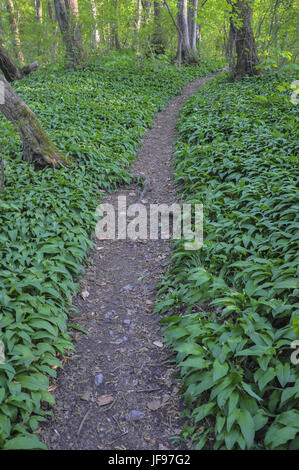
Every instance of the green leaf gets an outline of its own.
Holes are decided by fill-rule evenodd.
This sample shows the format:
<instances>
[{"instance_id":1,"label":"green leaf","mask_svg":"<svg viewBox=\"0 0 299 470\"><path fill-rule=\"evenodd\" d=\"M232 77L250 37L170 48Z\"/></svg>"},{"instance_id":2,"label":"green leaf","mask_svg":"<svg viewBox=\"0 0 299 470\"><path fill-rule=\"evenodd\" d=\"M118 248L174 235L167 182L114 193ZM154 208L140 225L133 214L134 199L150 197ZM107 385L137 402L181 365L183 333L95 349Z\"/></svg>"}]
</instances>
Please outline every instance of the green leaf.
<instances>
[{"instance_id":1,"label":"green leaf","mask_svg":"<svg viewBox=\"0 0 299 470\"><path fill-rule=\"evenodd\" d=\"M298 433L298 428L288 426L284 427L281 427L274 423L269 429L266 434L265 439L265 446L270 449L274 449L282 445L287 443L289 441L294 439Z\"/></svg>"},{"instance_id":2,"label":"green leaf","mask_svg":"<svg viewBox=\"0 0 299 470\"><path fill-rule=\"evenodd\" d=\"M197 423L203 419L207 416L211 414L216 404L215 402L211 402L203 405L197 408L193 411L192 416L194 418L194 422Z\"/></svg>"},{"instance_id":3,"label":"green leaf","mask_svg":"<svg viewBox=\"0 0 299 470\"><path fill-rule=\"evenodd\" d=\"M259 387L261 391L265 388L266 385L276 377L276 373L277 373L275 369L270 367L267 371L262 374L262 376L258 382Z\"/></svg>"},{"instance_id":4,"label":"green leaf","mask_svg":"<svg viewBox=\"0 0 299 470\"><path fill-rule=\"evenodd\" d=\"M234 446L236 442L237 442L240 435L240 432L238 428L237 427L233 427L231 430L225 433L225 443L228 450L234 449L233 448Z\"/></svg>"},{"instance_id":5,"label":"green leaf","mask_svg":"<svg viewBox=\"0 0 299 470\"><path fill-rule=\"evenodd\" d=\"M254 392L253 391L250 385L244 382L242 382L242 386L245 391L252 397L260 401L264 400L260 397Z\"/></svg>"},{"instance_id":6,"label":"green leaf","mask_svg":"<svg viewBox=\"0 0 299 470\"><path fill-rule=\"evenodd\" d=\"M79 326L72 323L71 324L67 325L71 328L79 331L87 335L88 336L89 336L89 332L83 328Z\"/></svg>"},{"instance_id":7,"label":"green leaf","mask_svg":"<svg viewBox=\"0 0 299 470\"><path fill-rule=\"evenodd\" d=\"M36 375L26 375L20 374L15 377L16 382L19 382L22 386L24 388L29 390L36 391L42 390L46 388L48 388L49 383L47 378L43 376L35 374Z\"/></svg>"},{"instance_id":8,"label":"green leaf","mask_svg":"<svg viewBox=\"0 0 299 470\"><path fill-rule=\"evenodd\" d=\"M47 450L47 446L41 442L39 440L35 435L29 436L31 435L28 435L24 436L18 436L14 438L9 440L4 444L3 449L6 450Z\"/></svg>"},{"instance_id":9,"label":"green leaf","mask_svg":"<svg viewBox=\"0 0 299 470\"><path fill-rule=\"evenodd\" d=\"M254 440L255 432L255 426L254 421L251 415L248 411L244 409L240 409L239 412L239 416L237 420L240 427L246 443L248 449L252 448Z\"/></svg>"},{"instance_id":10,"label":"green leaf","mask_svg":"<svg viewBox=\"0 0 299 470\"><path fill-rule=\"evenodd\" d=\"M278 365L276 369L277 375L277 377L282 387L286 387L284 386L289 382L291 374L291 371L290 366L288 363L282 364L282 363Z\"/></svg>"},{"instance_id":11,"label":"green leaf","mask_svg":"<svg viewBox=\"0 0 299 470\"><path fill-rule=\"evenodd\" d=\"M213 380L216 381L225 376L227 373L229 369L228 365L226 363L222 364L221 364L219 360L215 360L213 366Z\"/></svg>"}]
</instances>

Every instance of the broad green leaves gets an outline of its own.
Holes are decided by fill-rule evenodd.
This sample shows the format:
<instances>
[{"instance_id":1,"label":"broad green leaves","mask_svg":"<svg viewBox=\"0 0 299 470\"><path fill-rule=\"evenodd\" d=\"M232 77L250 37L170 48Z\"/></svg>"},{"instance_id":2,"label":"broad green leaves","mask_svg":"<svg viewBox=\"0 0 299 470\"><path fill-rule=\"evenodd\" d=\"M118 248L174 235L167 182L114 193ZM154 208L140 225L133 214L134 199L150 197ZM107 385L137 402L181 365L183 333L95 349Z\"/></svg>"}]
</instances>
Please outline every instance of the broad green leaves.
<instances>
[{"instance_id":1,"label":"broad green leaves","mask_svg":"<svg viewBox=\"0 0 299 470\"><path fill-rule=\"evenodd\" d=\"M115 58L113 64L109 58L104 60L101 66L93 66L83 72L66 72L58 67L51 67L14 84L20 94L37 113L43 126L65 154L72 156L73 166L66 170L45 170L36 172L31 165L19 160L21 149L17 134L6 121L0 119L0 148L5 157L5 186L0 199L0 448L15 449L44 448L35 435L31 437L28 433L36 431L46 412L42 402L54 406L54 398L48 390L50 377L55 377L57 368L61 366L60 358L73 347L67 329L67 316L73 296L78 292L77 282L84 273L83 264L92 245L90 240L96 221L94 214L101 193L99 188L111 190L121 183L126 185L130 180L128 168L134 159L139 140L157 110L188 81L205 75L216 68L212 63L199 68L178 69L162 65L158 71L147 61L141 71L132 57L124 55ZM68 328L87 334L85 330L77 322L68 324ZM192 351L198 352L195 344Z\"/></svg>"},{"instance_id":2,"label":"broad green leaves","mask_svg":"<svg viewBox=\"0 0 299 470\"><path fill-rule=\"evenodd\" d=\"M215 448L242 449L267 448L295 448L298 444L298 427L295 422L299 398L298 365L291 362L292 345L298 334L298 163L296 156L298 152L295 136L298 128L298 108L289 103L290 87L278 88L282 83L291 82L295 77L289 69L233 84L221 77L203 89L184 105L179 124L179 137L175 154L176 180L188 202L202 203L204 207L204 244L202 249L194 253L186 252L181 244L177 242L172 266L161 290L161 300L156 307L157 311L187 312L184 316L174 315L167 317L166 341L175 350L184 386L186 402L191 409L192 420L209 428L216 441ZM204 417L209 411L216 419L215 427ZM176 329L189 333L176 336Z\"/></svg>"}]
</instances>

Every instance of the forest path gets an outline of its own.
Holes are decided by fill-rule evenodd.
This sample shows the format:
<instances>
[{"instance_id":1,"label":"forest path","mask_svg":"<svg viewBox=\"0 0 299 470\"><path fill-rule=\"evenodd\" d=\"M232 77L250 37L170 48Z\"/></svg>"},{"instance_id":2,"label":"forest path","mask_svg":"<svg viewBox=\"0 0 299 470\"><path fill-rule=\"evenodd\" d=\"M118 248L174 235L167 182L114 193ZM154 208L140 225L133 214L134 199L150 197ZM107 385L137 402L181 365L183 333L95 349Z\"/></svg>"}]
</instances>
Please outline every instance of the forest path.
<instances>
[{"instance_id":1,"label":"forest path","mask_svg":"<svg viewBox=\"0 0 299 470\"><path fill-rule=\"evenodd\" d=\"M179 433L184 423L180 417L183 407L182 398L178 393L179 383L173 376L175 369L169 350L162 345L163 336L159 321L160 317L151 313L155 297L156 286L165 270L171 250L171 243L167 240L97 240L97 248L91 255L92 264L88 267L86 275L81 283L83 293L77 297L75 303L82 315L73 319L75 323L89 332L89 337L81 333L76 334L76 352L70 354L56 381L54 419L42 426L41 437L50 450L63 449L131 449L175 449L175 444L168 438ZM132 173L150 177L151 190L144 195L144 205L159 203L171 204L178 201L173 178L172 154L174 150L175 128L181 106L205 83L216 77L216 73L186 85L181 94L170 101L165 110L157 114L150 129L144 135ZM112 204L117 207L118 196L127 196L127 206L138 201L141 191L140 186L131 186L106 195L103 202Z\"/></svg>"}]
</instances>

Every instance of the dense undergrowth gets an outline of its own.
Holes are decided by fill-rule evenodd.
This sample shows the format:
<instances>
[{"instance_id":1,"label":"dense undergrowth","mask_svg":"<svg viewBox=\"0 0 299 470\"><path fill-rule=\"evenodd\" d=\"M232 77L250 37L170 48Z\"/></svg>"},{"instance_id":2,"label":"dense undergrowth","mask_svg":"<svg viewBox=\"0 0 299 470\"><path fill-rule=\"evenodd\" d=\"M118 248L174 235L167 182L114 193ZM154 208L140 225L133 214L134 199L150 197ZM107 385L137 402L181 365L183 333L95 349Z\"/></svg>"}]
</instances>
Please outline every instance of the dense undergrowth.
<instances>
[{"instance_id":1,"label":"dense undergrowth","mask_svg":"<svg viewBox=\"0 0 299 470\"><path fill-rule=\"evenodd\" d=\"M290 85L296 78L294 69L290 68L231 84L223 76L206 85L184 105L179 124L179 135L175 157L176 170L175 177L187 202L203 203L204 209L204 245L199 251L185 251L181 242L176 245L171 268L161 287L161 298L156 310L171 313L162 320L166 326L166 340L176 353L187 407L186 415L192 419L192 426L184 428L183 437L191 437L199 449L205 446L224 449L299 449L299 384L296 354L291 362L292 344L298 334L299 313L298 294L298 108L290 100Z\"/></svg>"},{"instance_id":2,"label":"dense undergrowth","mask_svg":"<svg viewBox=\"0 0 299 470\"><path fill-rule=\"evenodd\" d=\"M84 71L66 72L58 68L51 68L14 84L15 88L37 114L41 122L61 151L73 158L72 168L59 170L47 169L37 172L31 166L20 159L22 150L20 141L15 131L7 121L0 120L0 149L5 158L5 187L0 199L0 449L44 448L35 433L54 401L49 389L49 377L55 377L63 355L72 348L71 336L67 330L67 314L71 308L71 301L78 288L76 282L84 272L82 267L91 246L90 238L96 221L94 214L100 195L100 188L111 190L120 184L127 184L130 180L129 167L134 158L141 135L150 124L154 113L163 107L168 99L179 92L184 83L205 75L217 68L216 64L208 63L196 68L177 68L145 62L140 69L130 57L116 57Z\"/></svg>"}]
</instances>

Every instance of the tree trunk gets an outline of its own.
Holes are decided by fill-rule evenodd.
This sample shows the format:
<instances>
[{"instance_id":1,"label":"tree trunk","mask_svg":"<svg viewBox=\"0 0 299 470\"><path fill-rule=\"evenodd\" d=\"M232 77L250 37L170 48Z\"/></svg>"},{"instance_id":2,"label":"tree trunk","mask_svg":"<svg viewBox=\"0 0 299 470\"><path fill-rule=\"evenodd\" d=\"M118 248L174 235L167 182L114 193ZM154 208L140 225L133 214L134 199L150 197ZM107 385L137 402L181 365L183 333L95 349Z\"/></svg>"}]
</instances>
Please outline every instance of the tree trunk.
<instances>
[{"instance_id":1,"label":"tree trunk","mask_svg":"<svg viewBox=\"0 0 299 470\"><path fill-rule=\"evenodd\" d=\"M196 27L196 43L197 47L201 48L202 44L201 28L201 24L197 24Z\"/></svg>"},{"instance_id":2,"label":"tree trunk","mask_svg":"<svg viewBox=\"0 0 299 470\"><path fill-rule=\"evenodd\" d=\"M121 48L119 39L118 22L118 0L114 0L114 10L115 14L111 29L113 46L114 47L118 50L122 49Z\"/></svg>"},{"instance_id":3,"label":"tree trunk","mask_svg":"<svg viewBox=\"0 0 299 470\"><path fill-rule=\"evenodd\" d=\"M178 34L177 39L178 37L177 52L177 58L179 67L181 66L182 62L182 46L183 38L181 26L181 17L179 7L179 0L178 2L177 21L176 21L168 4L166 0L163 0L163 4L165 5L174 25L177 30Z\"/></svg>"},{"instance_id":4,"label":"tree trunk","mask_svg":"<svg viewBox=\"0 0 299 470\"><path fill-rule=\"evenodd\" d=\"M66 160L53 143L48 135L41 126L36 116L33 112L19 96L2 75L0 75L0 83L4 88L4 103L0 103L0 110L8 120L14 124L18 131L23 144L23 159L28 162L34 163L39 167L50 165L54 167L58 165L63 166L67 166Z\"/></svg>"},{"instance_id":5,"label":"tree trunk","mask_svg":"<svg viewBox=\"0 0 299 470\"><path fill-rule=\"evenodd\" d=\"M154 30L152 38L153 52L157 54L163 54L165 53L166 45L166 41L164 36L163 33L161 22L161 5L160 1L154 1Z\"/></svg>"},{"instance_id":6,"label":"tree trunk","mask_svg":"<svg viewBox=\"0 0 299 470\"><path fill-rule=\"evenodd\" d=\"M251 25L252 17L252 0L238 0L235 2L228 0L228 3L233 6L230 21L230 28L231 28L229 41L230 67L231 75L233 80L237 80L241 79L246 75L252 76L259 73L256 67L259 63L256 44ZM235 46L236 62L234 57L233 44Z\"/></svg>"},{"instance_id":7,"label":"tree trunk","mask_svg":"<svg viewBox=\"0 0 299 470\"><path fill-rule=\"evenodd\" d=\"M136 28L137 32L139 33L141 27L142 15L142 2L141 0L137 0L137 11Z\"/></svg>"},{"instance_id":8,"label":"tree trunk","mask_svg":"<svg viewBox=\"0 0 299 470\"><path fill-rule=\"evenodd\" d=\"M96 49L100 46L100 36L98 22L98 11L97 6L95 2L95 0L91 0L91 9L92 15L94 22L94 28L93 32L92 39L93 48Z\"/></svg>"},{"instance_id":9,"label":"tree trunk","mask_svg":"<svg viewBox=\"0 0 299 470\"><path fill-rule=\"evenodd\" d=\"M69 17L68 11L70 11L70 7L69 0L54 0L55 9L56 15L62 35L63 40L66 47L66 59L68 64L71 68L75 68L83 66L84 61L84 53L82 48L80 39L74 30Z\"/></svg>"},{"instance_id":10,"label":"tree trunk","mask_svg":"<svg viewBox=\"0 0 299 470\"><path fill-rule=\"evenodd\" d=\"M79 20L79 11L78 0L65 0L65 3L70 24L72 29L72 33L74 38L80 46L82 50L82 43L81 28Z\"/></svg>"},{"instance_id":11,"label":"tree trunk","mask_svg":"<svg viewBox=\"0 0 299 470\"><path fill-rule=\"evenodd\" d=\"M58 48L58 43L57 39L58 33L58 27L55 16L54 11L53 13L52 2L50 1L47 2L48 10L48 14L51 22L53 26L51 29L54 39L55 37L53 47L51 51L52 62L55 62L57 56Z\"/></svg>"},{"instance_id":12,"label":"tree trunk","mask_svg":"<svg viewBox=\"0 0 299 470\"><path fill-rule=\"evenodd\" d=\"M44 22L43 21L42 14L42 4L41 0L34 0L34 5L36 16L36 20L40 23Z\"/></svg>"},{"instance_id":13,"label":"tree trunk","mask_svg":"<svg viewBox=\"0 0 299 470\"><path fill-rule=\"evenodd\" d=\"M55 22L55 17L54 15L51 1L48 1L48 9L49 17L52 23L54 24Z\"/></svg>"},{"instance_id":14,"label":"tree trunk","mask_svg":"<svg viewBox=\"0 0 299 470\"><path fill-rule=\"evenodd\" d=\"M188 13L189 17L189 27L190 41L191 49L197 53L197 26L198 26L196 21L197 19L198 7L198 0L190 0L190 4Z\"/></svg>"},{"instance_id":15,"label":"tree trunk","mask_svg":"<svg viewBox=\"0 0 299 470\"><path fill-rule=\"evenodd\" d=\"M35 62L26 67L24 67L21 69L16 66L3 46L0 45L0 67L7 81L12 82L18 80L31 73L32 71L37 70L38 66L38 62Z\"/></svg>"},{"instance_id":16,"label":"tree trunk","mask_svg":"<svg viewBox=\"0 0 299 470\"><path fill-rule=\"evenodd\" d=\"M24 66L25 63L24 56L21 50L21 45L19 32L18 23L16 16L16 13L14 5L13 0L7 0L7 10L9 14L9 20L14 38L14 43L16 51L16 55L18 56L21 66Z\"/></svg>"},{"instance_id":17,"label":"tree trunk","mask_svg":"<svg viewBox=\"0 0 299 470\"><path fill-rule=\"evenodd\" d=\"M191 46L190 34L189 27L189 23L193 25L195 22L194 18L190 22L190 11L189 14L189 22L188 21L188 0L178 0L178 26L181 32L178 38L178 55L181 54L182 61L187 64L196 64L199 62L199 58L197 54L196 45L195 46L195 51Z\"/></svg>"},{"instance_id":18,"label":"tree trunk","mask_svg":"<svg viewBox=\"0 0 299 470\"><path fill-rule=\"evenodd\" d=\"M137 54L139 54L139 35L141 27L142 17L142 2L141 0L137 0L137 15L135 23L135 41Z\"/></svg>"},{"instance_id":19,"label":"tree trunk","mask_svg":"<svg viewBox=\"0 0 299 470\"><path fill-rule=\"evenodd\" d=\"M42 12L42 4L41 0L34 0L34 5L36 17L36 20L39 25L42 25L43 21ZM39 32L37 43L37 57L39 57L41 49L41 42L42 38L41 31L40 29Z\"/></svg>"}]
</instances>

